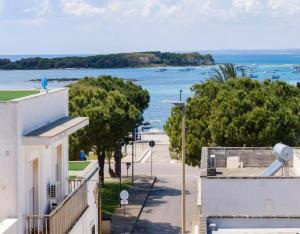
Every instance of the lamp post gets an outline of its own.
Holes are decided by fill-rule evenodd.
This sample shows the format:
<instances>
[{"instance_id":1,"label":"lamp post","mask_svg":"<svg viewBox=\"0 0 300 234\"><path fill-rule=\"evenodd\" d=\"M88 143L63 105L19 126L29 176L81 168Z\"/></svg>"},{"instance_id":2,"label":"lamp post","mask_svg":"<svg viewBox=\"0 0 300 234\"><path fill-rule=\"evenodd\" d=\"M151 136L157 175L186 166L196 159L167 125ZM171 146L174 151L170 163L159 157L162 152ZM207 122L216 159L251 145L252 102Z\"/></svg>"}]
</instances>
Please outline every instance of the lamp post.
<instances>
[{"instance_id":1,"label":"lamp post","mask_svg":"<svg viewBox=\"0 0 300 234\"><path fill-rule=\"evenodd\" d=\"M180 90L180 100L179 101L183 100L182 99L182 94L183 90Z\"/></svg>"},{"instance_id":2,"label":"lamp post","mask_svg":"<svg viewBox=\"0 0 300 234\"><path fill-rule=\"evenodd\" d=\"M162 101L165 103L170 103L176 106L180 107L182 115L182 194L181 198L182 214L182 234L185 234L186 232L185 212L185 202L186 204L185 195L185 153L186 155L185 149L186 139L185 141L186 133L186 107L185 102L179 101Z\"/></svg>"},{"instance_id":3,"label":"lamp post","mask_svg":"<svg viewBox=\"0 0 300 234\"><path fill-rule=\"evenodd\" d=\"M135 127L132 131L132 179L131 181L133 185L134 183L134 144L136 132Z\"/></svg>"}]
</instances>

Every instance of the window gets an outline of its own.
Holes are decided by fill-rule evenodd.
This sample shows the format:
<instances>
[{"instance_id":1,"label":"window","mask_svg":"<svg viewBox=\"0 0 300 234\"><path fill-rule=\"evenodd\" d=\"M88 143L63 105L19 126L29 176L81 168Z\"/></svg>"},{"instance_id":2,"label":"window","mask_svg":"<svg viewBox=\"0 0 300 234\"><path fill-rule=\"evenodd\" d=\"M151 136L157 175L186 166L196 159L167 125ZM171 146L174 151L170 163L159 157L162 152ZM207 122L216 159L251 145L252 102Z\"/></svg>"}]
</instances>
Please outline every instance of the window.
<instances>
[{"instance_id":1,"label":"window","mask_svg":"<svg viewBox=\"0 0 300 234\"><path fill-rule=\"evenodd\" d=\"M95 225L93 225L91 229L91 234L96 234Z\"/></svg>"}]
</instances>

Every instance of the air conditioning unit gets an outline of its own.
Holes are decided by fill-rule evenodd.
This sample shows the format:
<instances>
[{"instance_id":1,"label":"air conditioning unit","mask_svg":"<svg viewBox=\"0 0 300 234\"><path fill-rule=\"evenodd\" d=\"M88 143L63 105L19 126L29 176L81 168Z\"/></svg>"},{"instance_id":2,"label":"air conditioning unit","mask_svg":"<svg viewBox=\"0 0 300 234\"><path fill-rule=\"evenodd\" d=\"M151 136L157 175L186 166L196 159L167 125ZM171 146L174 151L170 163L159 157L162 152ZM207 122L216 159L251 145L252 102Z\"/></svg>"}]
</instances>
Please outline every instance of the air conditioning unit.
<instances>
[{"instance_id":1,"label":"air conditioning unit","mask_svg":"<svg viewBox=\"0 0 300 234\"><path fill-rule=\"evenodd\" d=\"M50 184L49 187L49 195L50 199L56 199L57 197L57 185L55 184Z\"/></svg>"},{"instance_id":2,"label":"air conditioning unit","mask_svg":"<svg viewBox=\"0 0 300 234\"><path fill-rule=\"evenodd\" d=\"M49 191L50 205L51 211L57 207L58 203L58 193L57 195L58 186L55 184L50 184L49 187Z\"/></svg>"}]
</instances>

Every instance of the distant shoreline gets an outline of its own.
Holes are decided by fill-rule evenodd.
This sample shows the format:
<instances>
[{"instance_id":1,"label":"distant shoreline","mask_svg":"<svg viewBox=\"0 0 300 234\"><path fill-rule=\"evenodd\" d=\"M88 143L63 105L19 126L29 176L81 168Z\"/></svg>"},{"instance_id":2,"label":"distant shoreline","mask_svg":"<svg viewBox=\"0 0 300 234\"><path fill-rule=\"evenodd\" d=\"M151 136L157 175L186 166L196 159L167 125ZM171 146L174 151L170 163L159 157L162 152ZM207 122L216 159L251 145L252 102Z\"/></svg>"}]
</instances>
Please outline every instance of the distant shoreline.
<instances>
[{"instance_id":1,"label":"distant shoreline","mask_svg":"<svg viewBox=\"0 0 300 234\"><path fill-rule=\"evenodd\" d=\"M159 51L152 52L146 52L126 53L103 55L98 55L81 57L77 56L69 57L45 58L38 57L21 59L14 61L7 59L0 59L0 70L40 70L63 69L103 69L126 68L162 67L169 66L191 66L210 65L214 64L214 59L210 54L190 53L171 53L167 52L163 53Z\"/></svg>"},{"instance_id":2,"label":"distant shoreline","mask_svg":"<svg viewBox=\"0 0 300 234\"><path fill-rule=\"evenodd\" d=\"M51 83L52 82L76 82L84 78L84 77L80 78L50 78L46 80ZM26 81L29 82L41 82L42 79L38 78L40 79L33 79ZM135 82L140 81L137 79L123 79L125 80Z\"/></svg>"}]
</instances>

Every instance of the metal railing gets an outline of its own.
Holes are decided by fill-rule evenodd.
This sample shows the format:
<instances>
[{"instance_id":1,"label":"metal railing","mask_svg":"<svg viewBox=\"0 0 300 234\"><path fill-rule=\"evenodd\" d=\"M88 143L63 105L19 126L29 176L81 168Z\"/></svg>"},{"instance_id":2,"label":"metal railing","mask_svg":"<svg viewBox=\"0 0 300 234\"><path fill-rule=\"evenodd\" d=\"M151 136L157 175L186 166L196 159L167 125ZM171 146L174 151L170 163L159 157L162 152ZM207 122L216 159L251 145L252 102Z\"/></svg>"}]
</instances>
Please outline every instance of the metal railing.
<instances>
[{"instance_id":1,"label":"metal railing","mask_svg":"<svg viewBox=\"0 0 300 234\"><path fill-rule=\"evenodd\" d=\"M71 192L71 194L64 199L49 215L25 215L26 227L26 234L60 234L67 233L81 216L85 211L88 207L87 192L87 184L88 180L86 180L80 184L76 181L76 189Z\"/></svg>"}]
</instances>

